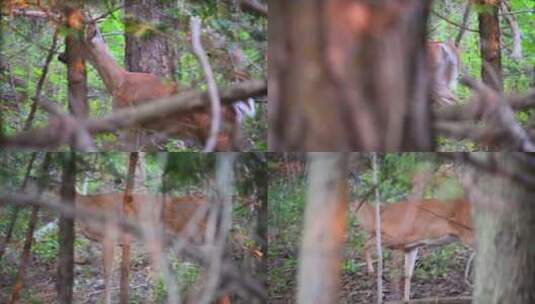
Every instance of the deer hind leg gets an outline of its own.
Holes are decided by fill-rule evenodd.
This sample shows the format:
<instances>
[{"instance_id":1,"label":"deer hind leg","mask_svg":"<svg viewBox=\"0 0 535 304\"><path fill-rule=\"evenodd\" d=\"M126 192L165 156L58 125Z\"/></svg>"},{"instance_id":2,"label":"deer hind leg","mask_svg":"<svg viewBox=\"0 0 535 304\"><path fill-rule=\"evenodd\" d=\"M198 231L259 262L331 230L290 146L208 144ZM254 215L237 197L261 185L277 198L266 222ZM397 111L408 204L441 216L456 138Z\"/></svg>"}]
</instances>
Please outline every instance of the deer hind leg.
<instances>
[{"instance_id":1,"label":"deer hind leg","mask_svg":"<svg viewBox=\"0 0 535 304\"><path fill-rule=\"evenodd\" d=\"M405 253L405 266L404 287L404 299L405 301L409 301L410 297L410 286L414 268L417 256L418 250L418 248L414 248L409 251Z\"/></svg>"},{"instance_id":2,"label":"deer hind leg","mask_svg":"<svg viewBox=\"0 0 535 304\"><path fill-rule=\"evenodd\" d=\"M374 246L375 242L375 237L369 237L371 238L366 241L364 248L365 256L367 267L367 272L370 274L374 273L374 269L372 260L371 253L370 249Z\"/></svg>"},{"instance_id":3,"label":"deer hind leg","mask_svg":"<svg viewBox=\"0 0 535 304\"><path fill-rule=\"evenodd\" d=\"M111 303L111 276L113 268L114 248L113 241L111 237L105 237L102 243L103 247L103 276L105 288L104 293L104 303L108 304Z\"/></svg>"}]
</instances>

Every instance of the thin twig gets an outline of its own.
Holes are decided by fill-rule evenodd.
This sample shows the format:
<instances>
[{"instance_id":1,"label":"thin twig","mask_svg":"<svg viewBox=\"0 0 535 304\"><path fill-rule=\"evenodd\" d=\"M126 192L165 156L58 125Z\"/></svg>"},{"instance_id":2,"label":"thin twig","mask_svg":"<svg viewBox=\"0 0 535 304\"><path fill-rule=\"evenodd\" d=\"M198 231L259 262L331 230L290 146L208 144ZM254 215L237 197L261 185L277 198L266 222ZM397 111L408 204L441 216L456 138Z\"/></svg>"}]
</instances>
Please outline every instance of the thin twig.
<instances>
[{"instance_id":1,"label":"thin twig","mask_svg":"<svg viewBox=\"0 0 535 304\"><path fill-rule=\"evenodd\" d=\"M57 40L58 36L59 28L56 28L53 35L52 42L47 54L44 66L43 66L40 78L39 78L33 102L31 106L30 112L25 123L23 130L26 131L30 129L36 112L37 106L40 102L42 88L47 75L50 63L53 57L56 52Z\"/></svg>"},{"instance_id":2,"label":"thin twig","mask_svg":"<svg viewBox=\"0 0 535 304\"><path fill-rule=\"evenodd\" d=\"M467 31L473 32L475 33L479 33L479 31L474 29L469 28L451 20L443 16L435 11L432 11L432 13L441 19L449 23L458 27L466 30Z\"/></svg>"}]
</instances>

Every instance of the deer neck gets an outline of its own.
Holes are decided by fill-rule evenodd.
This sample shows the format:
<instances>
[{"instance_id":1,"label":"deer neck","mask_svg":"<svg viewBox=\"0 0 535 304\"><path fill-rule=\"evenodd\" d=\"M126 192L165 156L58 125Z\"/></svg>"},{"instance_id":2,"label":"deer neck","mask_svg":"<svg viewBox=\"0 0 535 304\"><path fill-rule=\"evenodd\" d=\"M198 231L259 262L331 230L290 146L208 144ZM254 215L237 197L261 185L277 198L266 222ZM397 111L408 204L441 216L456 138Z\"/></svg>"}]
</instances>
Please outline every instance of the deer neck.
<instances>
[{"instance_id":1,"label":"deer neck","mask_svg":"<svg viewBox=\"0 0 535 304\"><path fill-rule=\"evenodd\" d=\"M109 93L112 94L122 85L126 72L122 67L120 67L111 55L104 41L99 39L86 43L86 58L93 66L95 68L102 79Z\"/></svg>"}]
</instances>

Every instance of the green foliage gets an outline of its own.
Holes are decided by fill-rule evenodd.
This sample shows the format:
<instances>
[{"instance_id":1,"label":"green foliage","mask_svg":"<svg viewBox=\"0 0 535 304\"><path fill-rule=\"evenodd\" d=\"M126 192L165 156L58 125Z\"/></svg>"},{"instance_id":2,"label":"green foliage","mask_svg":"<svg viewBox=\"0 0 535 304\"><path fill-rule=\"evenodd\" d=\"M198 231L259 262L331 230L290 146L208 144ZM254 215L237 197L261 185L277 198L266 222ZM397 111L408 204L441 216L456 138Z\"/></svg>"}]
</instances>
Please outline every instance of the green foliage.
<instances>
[{"instance_id":1,"label":"green foliage","mask_svg":"<svg viewBox=\"0 0 535 304\"><path fill-rule=\"evenodd\" d=\"M359 269L358 263L355 260L351 259L347 259L343 261L342 267L342 271L349 274L356 273Z\"/></svg>"},{"instance_id":2,"label":"green foliage","mask_svg":"<svg viewBox=\"0 0 535 304\"><path fill-rule=\"evenodd\" d=\"M268 278L269 282L268 283L270 287L269 292L273 294L280 294L281 292L290 288L290 284L295 283L293 278L294 278L297 271L298 261L296 257L286 256L282 261L282 265L276 265L279 267L273 267L270 271ZM273 248L269 247L270 253ZM274 255L269 254L273 257Z\"/></svg>"},{"instance_id":3,"label":"green foliage","mask_svg":"<svg viewBox=\"0 0 535 304\"><path fill-rule=\"evenodd\" d=\"M33 252L38 256L44 261L48 263L54 263L57 259L59 247L58 237L58 233L57 229L54 229L45 234L38 242L36 242L33 248Z\"/></svg>"},{"instance_id":4,"label":"green foliage","mask_svg":"<svg viewBox=\"0 0 535 304\"><path fill-rule=\"evenodd\" d=\"M198 279L200 274L200 268L198 265L186 262L183 262L175 259L172 263L172 270L175 277L176 281L180 283L181 290L181 294L184 294L188 292ZM154 294L156 303L165 303L167 298L167 288L165 285L165 279L161 278L157 278L154 284Z\"/></svg>"},{"instance_id":5,"label":"green foliage","mask_svg":"<svg viewBox=\"0 0 535 304\"><path fill-rule=\"evenodd\" d=\"M171 189L189 184L194 184L202 180L206 179L206 174L213 171L215 163L215 154L204 154L189 152L185 152L183 153L170 153L165 155L167 157L164 169L164 175L166 186Z\"/></svg>"},{"instance_id":6,"label":"green foliage","mask_svg":"<svg viewBox=\"0 0 535 304\"><path fill-rule=\"evenodd\" d=\"M459 253L457 253L458 244L453 244L445 246L434 249L431 254L420 256L417 264L415 268L415 275L421 278L428 279L445 277L451 270L452 258Z\"/></svg>"}]
</instances>

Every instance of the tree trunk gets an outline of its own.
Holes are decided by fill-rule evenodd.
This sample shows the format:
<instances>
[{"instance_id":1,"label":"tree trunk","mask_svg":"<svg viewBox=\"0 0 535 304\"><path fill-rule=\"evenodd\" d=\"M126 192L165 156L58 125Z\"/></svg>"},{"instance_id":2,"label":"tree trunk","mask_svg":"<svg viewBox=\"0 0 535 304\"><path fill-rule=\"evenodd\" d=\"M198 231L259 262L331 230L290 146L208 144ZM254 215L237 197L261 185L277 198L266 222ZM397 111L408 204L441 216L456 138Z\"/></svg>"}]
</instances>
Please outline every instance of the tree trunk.
<instances>
[{"instance_id":1,"label":"tree trunk","mask_svg":"<svg viewBox=\"0 0 535 304\"><path fill-rule=\"evenodd\" d=\"M83 37L83 21L84 21L82 9L83 5L83 0L75 0L65 4L64 7L67 28L71 30L66 37L65 46L66 44L67 71L69 98L69 106L71 113L77 117L87 117L88 113L87 94L87 84L85 62L82 56L83 53L81 45L80 37Z\"/></svg>"},{"instance_id":2,"label":"tree trunk","mask_svg":"<svg viewBox=\"0 0 535 304\"><path fill-rule=\"evenodd\" d=\"M503 91L503 85L501 61L500 38L500 33L498 11L498 0L478 0L478 4L481 5L478 16L479 20L480 44L481 60L482 58L481 74L483 82L495 89L499 91Z\"/></svg>"},{"instance_id":3,"label":"tree trunk","mask_svg":"<svg viewBox=\"0 0 535 304\"><path fill-rule=\"evenodd\" d=\"M73 271L74 259L74 241L75 237L74 230L74 219L61 215L58 226L59 227L58 238L59 243L58 264L58 277L57 281L58 303L68 304L72 303L73 291L73 283L74 275ZM66 204L74 204L75 196L76 170L76 158L74 152L61 154L63 161L63 173L61 191L61 200Z\"/></svg>"},{"instance_id":4,"label":"tree trunk","mask_svg":"<svg viewBox=\"0 0 535 304\"><path fill-rule=\"evenodd\" d=\"M339 273L342 256L342 250L345 237L348 198L347 177L347 154L339 153L310 153L310 179L303 231L303 236L299 258L297 302L301 304L330 303L337 303L339 291Z\"/></svg>"},{"instance_id":5,"label":"tree trunk","mask_svg":"<svg viewBox=\"0 0 535 304\"><path fill-rule=\"evenodd\" d=\"M340 0L312 1L298 0L293 1L274 1L270 3L269 54L269 98L270 128L269 141L270 149L275 151L288 150L338 151L347 150L372 151L433 150L429 89L426 72L425 46L426 38L426 25L431 1L367 1Z\"/></svg>"},{"instance_id":6,"label":"tree trunk","mask_svg":"<svg viewBox=\"0 0 535 304\"><path fill-rule=\"evenodd\" d=\"M535 240L535 184L529 188L516 182L510 176L485 174L478 180L478 199L472 199L476 206L474 215L477 245L475 290L474 295L474 303L492 304L497 303L514 303L521 304L535 303L535 252L534 248ZM509 153L490 154L481 153L476 156L480 159L489 162L492 166L504 168L509 172L535 180L535 156L527 154ZM495 161L490 161L490 157L496 157Z\"/></svg>"},{"instance_id":7,"label":"tree trunk","mask_svg":"<svg viewBox=\"0 0 535 304\"><path fill-rule=\"evenodd\" d=\"M147 0L140 1L136 0L125 0L125 65L127 70L133 72L139 72L152 73L164 78L173 79L176 71L175 62L175 51L172 44L168 43L169 39L160 33L150 30L153 26L157 28L159 24L171 24L176 25L175 21L165 17L162 12L173 5L173 1ZM133 150L140 150L140 148L150 150L157 150L158 142L163 139L148 135L140 129L137 130L133 129L122 132L121 140L126 147L133 146ZM150 25L149 29L143 32L138 29L145 25Z\"/></svg>"},{"instance_id":8,"label":"tree trunk","mask_svg":"<svg viewBox=\"0 0 535 304\"><path fill-rule=\"evenodd\" d=\"M173 79L175 74L175 61L174 50L171 44L168 43L168 38L157 32L146 32L136 37L136 33L140 25L148 24L156 28L160 23L171 24L175 24L174 20L167 20L162 13L168 8L172 7L174 1L146 0L125 0L125 12L126 18L125 23L126 27L125 34L125 63L127 70L134 72L144 72L153 73L163 77Z\"/></svg>"},{"instance_id":9,"label":"tree trunk","mask_svg":"<svg viewBox=\"0 0 535 304\"><path fill-rule=\"evenodd\" d=\"M6 233L4 237L3 243L0 244L0 263L6 248L11 240L13 230L19 214L20 208L19 206L15 206L8 225ZM36 152L32 153L29 161L21 188L22 191L26 188L32 167L36 157Z\"/></svg>"},{"instance_id":10,"label":"tree trunk","mask_svg":"<svg viewBox=\"0 0 535 304\"><path fill-rule=\"evenodd\" d=\"M20 263L11 297L11 304L20 303L20 297L23 286L25 273L30 260L31 248L33 240L33 235L38 219L39 206L33 206L28 224L23 250L21 257ZM40 182L37 190L39 194L43 186L43 181L46 180L46 176L48 173L48 169L50 161L50 154L46 153L41 171ZM31 164L35 158L32 157ZM26 178L24 183L28 182ZM30 169L31 165L27 168Z\"/></svg>"},{"instance_id":11,"label":"tree trunk","mask_svg":"<svg viewBox=\"0 0 535 304\"><path fill-rule=\"evenodd\" d=\"M129 269L130 243L130 237L125 232L122 235L123 240L121 266L120 291L120 304L127 304L128 302ZM132 218L134 207L132 204L133 199L132 196L132 192L134 185L136 165L139 157L137 152L130 153L127 177L126 187L123 202L123 215Z\"/></svg>"}]
</instances>

